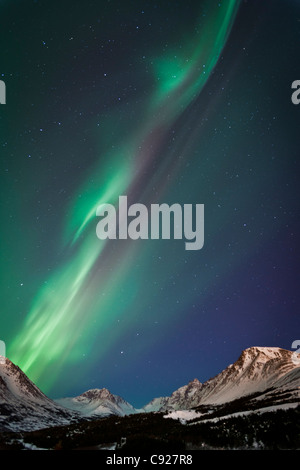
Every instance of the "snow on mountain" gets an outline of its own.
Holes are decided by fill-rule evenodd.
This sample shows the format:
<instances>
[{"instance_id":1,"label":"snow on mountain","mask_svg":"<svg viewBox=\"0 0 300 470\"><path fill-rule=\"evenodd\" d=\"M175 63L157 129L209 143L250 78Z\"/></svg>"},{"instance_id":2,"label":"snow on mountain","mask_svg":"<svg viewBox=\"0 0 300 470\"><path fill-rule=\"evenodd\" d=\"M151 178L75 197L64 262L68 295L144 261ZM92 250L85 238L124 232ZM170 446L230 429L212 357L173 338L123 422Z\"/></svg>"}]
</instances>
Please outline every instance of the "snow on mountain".
<instances>
[{"instance_id":1,"label":"snow on mountain","mask_svg":"<svg viewBox=\"0 0 300 470\"><path fill-rule=\"evenodd\" d=\"M265 391L272 387L277 388L283 385L285 380L287 387L291 386L297 392L299 397L300 375L300 370L299 366L295 365L292 359L293 352L279 348L252 347L243 351L238 360L215 377L205 382L204 386L201 393L201 404L222 404L247 395ZM296 375L297 379L292 381L289 374L293 371Z\"/></svg>"},{"instance_id":2,"label":"snow on mountain","mask_svg":"<svg viewBox=\"0 0 300 470\"><path fill-rule=\"evenodd\" d=\"M198 395L202 387L202 385L197 378L186 385L173 392L170 397L162 397L156 398L143 407L144 412L155 412L168 409L172 409L177 410L182 409L191 408L198 405Z\"/></svg>"},{"instance_id":3,"label":"snow on mountain","mask_svg":"<svg viewBox=\"0 0 300 470\"><path fill-rule=\"evenodd\" d=\"M147 413L152 412L156 412L160 410L166 406L168 402L169 398L170 397L158 397L160 398L155 398L142 408L142 412L143 411Z\"/></svg>"},{"instance_id":4,"label":"snow on mountain","mask_svg":"<svg viewBox=\"0 0 300 470\"><path fill-rule=\"evenodd\" d=\"M200 383L198 379L194 379L194 380L190 382L186 385L173 392L169 399L167 404L168 408L177 409L182 409L183 407L188 408L192 408L198 405L198 398L204 385Z\"/></svg>"},{"instance_id":5,"label":"snow on mountain","mask_svg":"<svg viewBox=\"0 0 300 470\"><path fill-rule=\"evenodd\" d=\"M85 417L106 416L113 415L124 416L138 412L135 408L119 396L111 394L106 388L101 389L91 389L76 397L70 398L62 398L55 401L66 408L78 412Z\"/></svg>"},{"instance_id":6,"label":"snow on mountain","mask_svg":"<svg viewBox=\"0 0 300 470\"><path fill-rule=\"evenodd\" d=\"M63 408L44 395L38 387L16 366L9 359L5 358L0 364L0 431L25 431L43 428L58 425L67 424L77 418L75 414Z\"/></svg>"},{"instance_id":7,"label":"snow on mountain","mask_svg":"<svg viewBox=\"0 0 300 470\"><path fill-rule=\"evenodd\" d=\"M257 347L252 347L243 351L237 361L229 366L216 376L202 384L196 379L175 391L170 397L164 400L162 406L158 411L175 410L187 410L202 405L220 405L253 394L261 394L261 398L265 398L272 397L273 400L282 401L283 395L290 400L294 397L295 400L299 402L300 398L300 366L293 361L293 352L279 348ZM156 399L157 403L161 399Z\"/></svg>"},{"instance_id":8,"label":"snow on mountain","mask_svg":"<svg viewBox=\"0 0 300 470\"><path fill-rule=\"evenodd\" d=\"M236 362L230 365L216 376L203 383L195 379L172 393L170 397L156 398L139 410L136 409L122 398L109 392L106 388L89 390L74 398L63 398L55 401L50 399L15 365L8 358L0 362L0 431L25 431L66 424L83 419L89 419L114 415L123 416L136 413L144 413L160 411L173 411L190 410L194 408L201 407L200 413L231 402L246 397L246 409L254 410L262 407L294 406L300 402L300 371L299 362L294 360L294 352L279 348L253 347L244 350Z\"/></svg>"}]
</instances>

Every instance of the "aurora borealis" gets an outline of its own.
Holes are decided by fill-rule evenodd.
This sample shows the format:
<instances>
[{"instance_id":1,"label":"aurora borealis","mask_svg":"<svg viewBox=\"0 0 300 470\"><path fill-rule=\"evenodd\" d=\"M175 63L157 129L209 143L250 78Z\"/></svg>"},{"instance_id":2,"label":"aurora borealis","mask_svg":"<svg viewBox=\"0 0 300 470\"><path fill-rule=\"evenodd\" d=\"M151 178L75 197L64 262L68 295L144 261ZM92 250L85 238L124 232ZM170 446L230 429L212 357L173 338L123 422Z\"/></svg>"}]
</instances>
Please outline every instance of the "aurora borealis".
<instances>
[{"instance_id":1,"label":"aurora borealis","mask_svg":"<svg viewBox=\"0 0 300 470\"><path fill-rule=\"evenodd\" d=\"M295 1L156 1L28 1L8 1L1 2L1 73L7 89L7 103L0 106L1 152L1 320L0 339L6 342L7 355L47 394L54 397L76 395L90 388L107 388L139 407L155 396L166 395L194 378L205 381L236 360L242 349L252 346L277 346L290 349L299 329L297 306L297 254L298 170L300 109L291 102L291 85L300 73L296 58L299 54L300 5ZM205 243L202 251L184 251L182 240L99 240L96 235L96 208L103 203L115 204L125 194L131 203L205 204Z\"/></svg>"}]
</instances>

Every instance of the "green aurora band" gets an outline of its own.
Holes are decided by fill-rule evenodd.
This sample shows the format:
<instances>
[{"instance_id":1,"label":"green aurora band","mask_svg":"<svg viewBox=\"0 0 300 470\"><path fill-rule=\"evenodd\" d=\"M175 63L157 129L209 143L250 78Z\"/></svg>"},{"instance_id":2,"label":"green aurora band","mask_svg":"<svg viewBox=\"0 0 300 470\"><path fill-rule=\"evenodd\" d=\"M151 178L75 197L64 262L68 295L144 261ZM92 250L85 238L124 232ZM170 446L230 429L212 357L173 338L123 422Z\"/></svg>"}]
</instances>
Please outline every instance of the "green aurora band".
<instances>
[{"instance_id":1,"label":"green aurora band","mask_svg":"<svg viewBox=\"0 0 300 470\"><path fill-rule=\"evenodd\" d=\"M66 364L75 363L84 355L92 353L94 343L101 337L101 341L97 346L97 354L99 358L103 357L113 341L117 341L118 331L111 331L112 322L123 316L123 328L129 327L133 319L129 314L143 279L138 278L127 281L128 273L134 259L139 255L140 243L114 242L114 249L108 252L108 246L112 241L100 241L96 236L96 208L101 202L116 204L119 195L130 195L144 170L158 153L164 135L200 93L214 68L228 37L240 3L235 0L229 0L219 5L214 2L207 2L207 13L206 22L195 37L191 37L185 46L169 55L151 59L155 88L152 95L144 105L143 118L140 125L131 130L129 137L127 130L120 131L120 135L128 135L115 144L115 150L106 152L105 164L91 170L91 176L74 197L74 204L67 211L63 241L65 256L60 267L42 286L33 301L32 306L12 343L8 347L8 355L29 377L48 393ZM176 162L162 161L156 175L157 179L163 172L163 165L172 165L172 171L176 171ZM126 284L126 293L116 306L118 294ZM160 192L166 191L167 182L160 182ZM166 317L163 321L172 322L174 318ZM151 152L146 144L151 141Z\"/></svg>"}]
</instances>

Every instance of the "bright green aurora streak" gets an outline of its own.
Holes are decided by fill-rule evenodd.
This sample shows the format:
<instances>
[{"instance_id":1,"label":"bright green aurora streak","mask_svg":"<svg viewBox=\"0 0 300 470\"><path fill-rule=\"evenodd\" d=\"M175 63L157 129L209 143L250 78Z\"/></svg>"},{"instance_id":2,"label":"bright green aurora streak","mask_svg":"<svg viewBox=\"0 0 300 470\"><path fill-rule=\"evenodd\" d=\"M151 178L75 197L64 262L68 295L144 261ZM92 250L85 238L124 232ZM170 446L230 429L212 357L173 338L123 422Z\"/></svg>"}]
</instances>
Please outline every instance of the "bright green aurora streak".
<instances>
[{"instance_id":1,"label":"bright green aurora streak","mask_svg":"<svg viewBox=\"0 0 300 470\"><path fill-rule=\"evenodd\" d=\"M207 2L207 14L205 27L183 47L172 54L158 58L152 58L154 77L156 88L144 107L144 124L139 126L125 142L119 142L116 146L117 152L106 155L107 167L100 166L74 198L74 206L68 210L68 217L64 235L64 241L68 255L61 266L43 286L37 294L18 334L9 346L9 357L34 381L47 393L55 382L63 364L76 363L83 354L88 354L93 344L92 339L96 333L102 333L102 340L96 352L101 358L118 333L114 331L107 332L114 318L130 313L130 305L138 287L138 283L133 283L124 303L116 307L116 300L124 279L128 276L132 259L132 245L123 244L121 256L110 255L114 262L114 268L108 273L105 268L107 242L100 241L96 236L96 208L101 202L116 203L120 194L130 194L130 188L139 180L140 174L149 157L143 143L153 138L153 145L157 150L159 143L154 140L157 134L168 130L186 109L189 104L198 96L215 66L227 39L237 12L239 4L238 0L230 0L219 5L214 2ZM55 366L55 373L46 373L51 364Z\"/></svg>"}]
</instances>

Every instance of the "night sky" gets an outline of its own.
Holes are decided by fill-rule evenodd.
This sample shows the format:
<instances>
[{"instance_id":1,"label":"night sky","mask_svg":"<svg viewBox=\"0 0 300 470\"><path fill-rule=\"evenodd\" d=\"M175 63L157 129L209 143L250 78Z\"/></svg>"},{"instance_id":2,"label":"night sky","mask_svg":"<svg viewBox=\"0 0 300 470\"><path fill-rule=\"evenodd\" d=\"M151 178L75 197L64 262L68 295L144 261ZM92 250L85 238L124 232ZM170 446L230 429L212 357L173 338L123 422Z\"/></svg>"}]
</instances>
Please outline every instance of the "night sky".
<instances>
[{"instance_id":1,"label":"night sky","mask_svg":"<svg viewBox=\"0 0 300 470\"><path fill-rule=\"evenodd\" d=\"M236 361L243 349L253 346L273 346L291 349L292 341L299 339L298 286L299 135L300 107L291 102L293 80L300 80L300 2L295 0L208 1L172 0L89 0L85 1L1 0L0 5L0 78L6 85L6 105L0 105L1 207L1 300L0 339L6 342L7 355L50 397L75 396L91 388L105 387L139 407L156 397L166 395L197 377L202 383ZM118 204L119 195L126 195L130 203L201 204L205 206L205 243L200 251L185 251L184 240L99 240L96 235L96 207L101 203Z\"/></svg>"}]
</instances>

